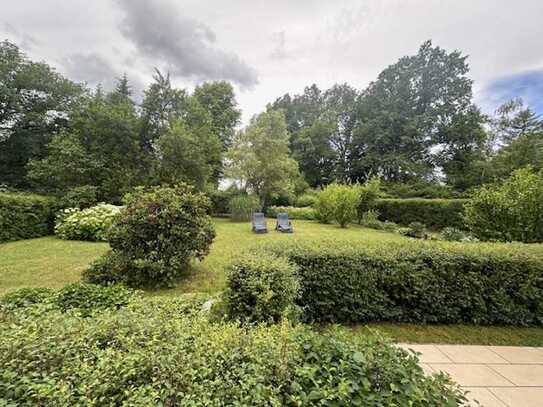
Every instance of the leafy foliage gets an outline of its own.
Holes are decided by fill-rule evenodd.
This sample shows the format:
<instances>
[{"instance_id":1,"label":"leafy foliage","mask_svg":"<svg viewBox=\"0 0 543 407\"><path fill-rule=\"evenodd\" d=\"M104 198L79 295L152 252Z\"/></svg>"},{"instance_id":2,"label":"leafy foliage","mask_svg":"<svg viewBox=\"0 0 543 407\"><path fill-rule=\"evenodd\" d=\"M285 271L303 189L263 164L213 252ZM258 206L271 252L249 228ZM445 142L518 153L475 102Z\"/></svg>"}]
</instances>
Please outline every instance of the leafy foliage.
<instances>
[{"instance_id":1,"label":"leafy foliage","mask_svg":"<svg viewBox=\"0 0 543 407\"><path fill-rule=\"evenodd\" d=\"M408 226L408 227L401 230L401 233L406 236L419 239L426 239L428 238L428 234L426 232L426 225L420 222L411 222Z\"/></svg>"},{"instance_id":2,"label":"leafy foliage","mask_svg":"<svg viewBox=\"0 0 543 407\"><path fill-rule=\"evenodd\" d=\"M248 406L291 405L317 406L330 404L345 405L423 405L431 407L462 404L465 400L462 392L443 375L426 376L418 365L416 357L394 346L387 340L374 334L354 337L333 330L317 334L302 325L292 326L286 323L249 329L228 323L211 323L193 311L193 306L178 299L139 300L121 310L106 310L85 318L77 314L37 308L33 313L19 312L0 319L0 364L2 368L2 380L0 384L0 400L6 404L41 405L188 405L199 406L232 405Z\"/></svg>"},{"instance_id":3,"label":"leafy foliage","mask_svg":"<svg viewBox=\"0 0 543 407\"><path fill-rule=\"evenodd\" d=\"M352 186L348 185L331 184L319 193L316 204L314 206L317 213L317 217L321 222L326 223L333 219L343 228L344 228L357 217L357 210L360 200L360 187L357 185Z\"/></svg>"},{"instance_id":4,"label":"leafy foliage","mask_svg":"<svg viewBox=\"0 0 543 407\"><path fill-rule=\"evenodd\" d=\"M261 208L259 199L256 196L243 194L239 194L231 198L228 204L229 212L233 221L250 221L253 213L259 211L260 207Z\"/></svg>"},{"instance_id":5,"label":"leafy foliage","mask_svg":"<svg viewBox=\"0 0 543 407\"><path fill-rule=\"evenodd\" d=\"M44 236L52 233L54 224L54 214L57 207L57 203L55 199L50 197L32 194L0 192L0 242L7 241L25 239Z\"/></svg>"},{"instance_id":6,"label":"leafy foliage","mask_svg":"<svg viewBox=\"0 0 543 407\"><path fill-rule=\"evenodd\" d=\"M360 225L370 228L375 229L384 229L384 224L385 222L380 221L379 218L379 212L375 210L367 210L362 216L360 220Z\"/></svg>"},{"instance_id":7,"label":"leafy foliage","mask_svg":"<svg viewBox=\"0 0 543 407\"><path fill-rule=\"evenodd\" d=\"M307 192L302 195L296 198L295 202L295 206L298 207L312 207L315 203L317 199L317 192L307 193L309 192Z\"/></svg>"},{"instance_id":8,"label":"leafy foliage","mask_svg":"<svg viewBox=\"0 0 543 407\"><path fill-rule=\"evenodd\" d=\"M314 209L310 207L302 207L280 206L272 206L267 209L266 213L268 217L276 218L277 214L282 213L287 213L290 219L293 220L299 219L304 220L316 220L316 214Z\"/></svg>"},{"instance_id":9,"label":"leafy foliage","mask_svg":"<svg viewBox=\"0 0 543 407\"><path fill-rule=\"evenodd\" d=\"M230 318L252 323L259 322L279 322L294 306L294 301L298 294L299 283L296 277L296 267L289 263L285 259L276 257L268 253L255 252L251 254L246 254L238 258L227 268L227 287L224 297L227 313Z\"/></svg>"},{"instance_id":10,"label":"leafy foliage","mask_svg":"<svg viewBox=\"0 0 543 407\"><path fill-rule=\"evenodd\" d=\"M141 286L152 285L157 286L172 285L187 270L190 260L194 258L201 260L208 254L210 246L215 236L214 227L208 214L210 202L203 193L195 192L193 188L185 184L181 184L174 187L156 187L149 190L139 189L127 196L125 209L117 216L109 234L109 242L115 256L115 262L105 259L91 269L86 275L92 281L92 270L100 272L103 280L104 267L118 264L119 255L124 268L120 281L132 286ZM111 271L111 280L117 279L117 267Z\"/></svg>"},{"instance_id":11,"label":"leafy foliage","mask_svg":"<svg viewBox=\"0 0 543 407\"><path fill-rule=\"evenodd\" d=\"M543 276L543 263L539 254L489 245L464 243L440 244L413 240L402 244L350 244L346 242L331 241L299 243L295 245L279 243L267 247L277 255L285 257L298 268L301 295L297 303L304 311L304 318L314 321L344 323L383 321L430 323L462 323L488 325L494 324L542 326L541 313L543 309L543 288L539 282Z\"/></svg>"},{"instance_id":12,"label":"leafy foliage","mask_svg":"<svg viewBox=\"0 0 543 407\"><path fill-rule=\"evenodd\" d=\"M543 242L543 236L543 192L543 175L528 168L515 171L511 177L502 184L484 186L475 192L471 200L466 204L465 217L466 224L477 237L484 240L517 241L528 242Z\"/></svg>"},{"instance_id":13,"label":"leafy foliage","mask_svg":"<svg viewBox=\"0 0 543 407\"><path fill-rule=\"evenodd\" d=\"M55 227L55 233L59 238L69 240L107 241L108 234L113 224L115 218L121 211L122 207L106 204L99 204L93 207L81 210L77 208L67 208L62 210L57 216L57 221Z\"/></svg>"}]
</instances>

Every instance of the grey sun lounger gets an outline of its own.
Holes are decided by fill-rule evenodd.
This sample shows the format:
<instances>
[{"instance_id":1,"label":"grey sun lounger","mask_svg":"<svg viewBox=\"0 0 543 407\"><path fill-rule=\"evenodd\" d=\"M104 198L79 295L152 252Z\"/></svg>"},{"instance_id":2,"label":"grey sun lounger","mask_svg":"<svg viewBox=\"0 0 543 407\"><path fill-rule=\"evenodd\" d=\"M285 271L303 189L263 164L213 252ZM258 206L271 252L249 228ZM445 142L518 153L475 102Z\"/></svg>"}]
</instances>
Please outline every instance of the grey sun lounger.
<instances>
[{"instance_id":1,"label":"grey sun lounger","mask_svg":"<svg viewBox=\"0 0 543 407\"><path fill-rule=\"evenodd\" d=\"M263 213L254 213L252 219L252 231L256 233L267 233L267 225L265 217Z\"/></svg>"},{"instance_id":2,"label":"grey sun lounger","mask_svg":"<svg viewBox=\"0 0 543 407\"><path fill-rule=\"evenodd\" d=\"M278 213L277 216L276 227L274 228L278 231L285 233L293 233L293 228L287 213Z\"/></svg>"}]
</instances>

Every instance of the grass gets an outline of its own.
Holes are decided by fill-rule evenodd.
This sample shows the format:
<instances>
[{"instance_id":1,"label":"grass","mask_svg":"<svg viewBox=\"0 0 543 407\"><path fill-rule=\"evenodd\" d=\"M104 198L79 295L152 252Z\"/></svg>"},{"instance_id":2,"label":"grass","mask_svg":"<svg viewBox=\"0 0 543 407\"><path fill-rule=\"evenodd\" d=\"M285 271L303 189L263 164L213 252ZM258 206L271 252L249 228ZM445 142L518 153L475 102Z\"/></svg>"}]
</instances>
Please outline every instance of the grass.
<instances>
[{"instance_id":1,"label":"grass","mask_svg":"<svg viewBox=\"0 0 543 407\"><path fill-rule=\"evenodd\" d=\"M210 253L203 262L194 264L191 274L175 289L148 291L148 295L164 295L171 296L194 292L215 293L223 289L225 282L224 267L241 251L261 241L282 240L302 240L340 239L351 242L356 241L370 245L408 240L401 235L352 226L347 229L341 229L335 225L324 225L309 221L294 221L295 234L281 234L273 231L273 221L268 221L270 233L261 235L252 234L249 223L237 223L224 219L215 219L217 235ZM53 237L47 237L0 244L0 296L8 292L24 287L42 287L59 288L68 283L79 281L82 273L88 264L108 250L107 243L93 243L61 240ZM377 329L386 333L399 342L418 343L443 343L503 345L543 346L543 328L491 327L483 327L459 325L427 325L377 323L349 328L356 334L363 334L369 329ZM521 245L519 249L543 254L543 245ZM454 247L455 243L429 243ZM484 246L476 243L474 249ZM515 245L507 245L508 249L515 248Z\"/></svg>"}]
</instances>

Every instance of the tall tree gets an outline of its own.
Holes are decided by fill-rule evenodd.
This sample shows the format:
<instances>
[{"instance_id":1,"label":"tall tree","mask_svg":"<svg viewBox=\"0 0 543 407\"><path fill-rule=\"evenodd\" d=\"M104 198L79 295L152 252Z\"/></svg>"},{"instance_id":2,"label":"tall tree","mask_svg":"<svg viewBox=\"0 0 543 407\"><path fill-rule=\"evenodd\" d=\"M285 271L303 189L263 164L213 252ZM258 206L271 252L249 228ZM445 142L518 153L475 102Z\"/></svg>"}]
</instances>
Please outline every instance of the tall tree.
<instances>
[{"instance_id":1,"label":"tall tree","mask_svg":"<svg viewBox=\"0 0 543 407\"><path fill-rule=\"evenodd\" d=\"M282 194L288 194L293 192L296 180L299 176L298 167L296 161L290 157L290 152L288 144L289 138L283 112L270 110L254 117L246 128L238 132L228 153L229 168L228 175L237 182L242 188L247 189L257 194L260 198L262 206L266 207L271 199Z\"/></svg>"},{"instance_id":2,"label":"tall tree","mask_svg":"<svg viewBox=\"0 0 543 407\"><path fill-rule=\"evenodd\" d=\"M529 107L525 107L522 98L516 98L502 104L496 111L496 115L491 121L492 129L495 141L498 145L508 145L514 140L525 134L531 133L535 133L543 131L543 120Z\"/></svg>"},{"instance_id":3,"label":"tall tree","mask_svg":"<svg viewBox=\"0 0 543 407\"><path fill-rule=\"evenodd\" d=\"M5 41L0 43L0 181L19 187L27 187L26 164L30 158L43 158L47 151L46 147L53 135L68 125L68 113L77 105L84 90L81 86L74 83L63 77L46 64L31 61L15 44Z\"/></svg>"}]
</instances>

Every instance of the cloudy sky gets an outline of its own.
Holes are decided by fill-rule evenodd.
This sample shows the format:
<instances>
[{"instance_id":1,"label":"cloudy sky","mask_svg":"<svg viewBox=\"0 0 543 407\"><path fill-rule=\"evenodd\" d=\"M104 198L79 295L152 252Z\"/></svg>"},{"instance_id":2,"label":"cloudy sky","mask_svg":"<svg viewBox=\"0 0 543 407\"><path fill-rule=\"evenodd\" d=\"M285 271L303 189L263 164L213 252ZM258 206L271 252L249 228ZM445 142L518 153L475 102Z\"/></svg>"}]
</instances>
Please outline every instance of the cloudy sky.
<instances>
[{"instance_id":1,"label":"cloudy sky","mask_svg":"<svg viewBox=\"0 0 543 407\"><path fill-rule=\"evenodd\" d=\"M356 1L298 0L92 0L4 0L0 17L0 37L16 42L33 58L46 61L71 78L93 86L101 82L107 89L115 78L126 72L137 90L150 82L154 67L170 72L176 85L189 88L205 80L224 79L234 83L245 120L285 92L301 92L305 86L315 83L323 89L337 82L347 82L360 89L365 87L385 67L404 55L415 53L422 42L428 39L448 50L457 49L468 55L477 103L489 113L501 102L515 96L521 96L539 112L543 114L543 0L360 0Z\"/></svg>"}]
</instances>

